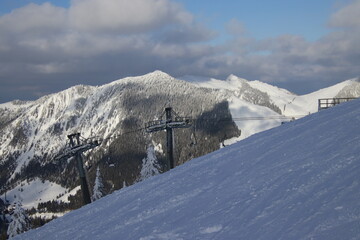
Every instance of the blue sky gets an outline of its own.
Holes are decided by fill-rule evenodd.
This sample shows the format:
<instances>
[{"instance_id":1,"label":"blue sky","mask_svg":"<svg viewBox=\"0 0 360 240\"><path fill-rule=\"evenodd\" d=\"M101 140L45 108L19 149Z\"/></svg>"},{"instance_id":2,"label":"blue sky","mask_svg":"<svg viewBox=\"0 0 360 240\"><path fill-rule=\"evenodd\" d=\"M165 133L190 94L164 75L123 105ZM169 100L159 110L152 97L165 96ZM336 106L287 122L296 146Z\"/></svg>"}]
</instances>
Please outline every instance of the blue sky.
<instances>
[{"instance_id":1,"label":"blue sky","mask_svg":"<svg viewBox=\"0 0 360 240\"><path fill-rule=\"evenodd\" d=\"M334 6L336 1L323 0L315 1L311 0L293 1L286 0L268 1L250 1L252 0L240 1L229 0L217 1L214 0L206 1L177 0L181 3L189 10L197 15L211 26L215 28L220 32L224 32L223 29L227 22L233 19L237 19L244 24L249 33L257 39L261 39L271 37L275 37L282 34L295 34L303 36L307 39L314 40L320 37L325 33L329 31L326 24L331 12L335 10Z\"/></svg>"},{"instance_id":2,"label":"blue sky","mask_svg":"<svg viewBox=\"0 0 360 240\"><path fill-rule=\"evenodd\" d=\"M220 1L180 0L63 0L53 1L31 0L0 0L0 84L3 86L0 91L0 103L18 98L23 100L36 98L49 93L61 90L76 84L100 85L122 77L139 75L156 70L161 70L177 77L184 75L198 75L224 79L231 74L251 80L259 80L283 87L300 94L316 90L359 75L358 64L360 60L359 38L360 34L360 21L358 15L360 8L360 0L294 0L260 1L244 0L238 1L224 0Z\"/></svg>"}]
</instances>

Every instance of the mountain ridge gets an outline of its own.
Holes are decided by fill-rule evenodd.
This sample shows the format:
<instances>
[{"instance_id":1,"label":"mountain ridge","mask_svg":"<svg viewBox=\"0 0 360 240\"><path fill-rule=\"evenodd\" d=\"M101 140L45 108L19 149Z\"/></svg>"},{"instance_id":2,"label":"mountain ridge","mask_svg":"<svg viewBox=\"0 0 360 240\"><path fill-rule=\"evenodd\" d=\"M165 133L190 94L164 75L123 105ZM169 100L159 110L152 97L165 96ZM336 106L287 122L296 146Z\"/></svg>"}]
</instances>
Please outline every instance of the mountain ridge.
<instances>
[{"instance_id":1,"label":"mountain ridge","mask_svg":"<svg viewBox=\"0 0 360 240\"><path fill-rule=\"evenodd\" d=\"M176 79L164 72L158 70L151 73L141 76L123 78L101 86L78 85L57 93L48 95L33 101L28 101L24 102L14 101L8 103L0 104L0 111L2 112L0 121L4 126L6 121L11 122L30 108L31 109L34 105L44 103L52 104L58 108L67 109L78 109L80 104L85 104L85 108L91 108L91 104L97 104L93 102L95 95L104 95L99 97L105 98L115 90L114 87L135 83L144 83L145 78L145 84L153 84L160 81L178 82L190 86L192 83ZM239 83L248 85L254 87L250 92L259 89L269 89L274 90L274 87L268 84L257 81L249 81L240 78L234 75L230 75L225 81L229 84L226 86L218 87L220 81L223 86L224 81L213 79L209 81L216 81L216 85L213 89L218 90L216 89L236 90L229 92L221 97L230 99L229 95L233 95L246 101L268 107L278 113L286 114L285 108L289 109L289 105L296 103L299 98L305 98L311 96L311 101L314 101L314 96L318 97L323 92L329 92L329 89L334 89L332 95L340 92L338 88L344 89L342 88L357 81L352 80L348 80L328 88L316 91L316 92L303 96L294 96L293 100L289 101L288 104L284 103L284 107L280 108L276 107L276 101L273 97L268 95L270 91L265 92L266 99L264 104L257 102L259 100L253 100L251 95L247 96L248 91L246 90L241 93L242 86L234 87ZM283 89L275 87L279 92L283 92L287 95L291 94L291 93ZM63 110L55 117L55 120L61 118ZM211 87L200 83L200 87L209 89ZM313 106L310 112L315 112L315 108L316 104L312 103ZM360 95L360 87L357 87L359 90L352 95ZM42 116L52 114L49 112L44 112ZM254 94L259 97L259 91ZM351 85L349 89L354 89ZM289 112L294 115L294 111ZM284 94L280 97L284 98ZM78 100L73 101L74 98Z\"/></svg>"},{"instance_id":2,"label":"mountain ridge","mask_svg":"<svg viewBox=\"0 0 360 240\"><path fill-rule=\"evenodd\" d=\"M240 142L188 162L171 171L118 191L95 202L53 221L41 228L19 235L14 239L72 239L76 238L109 239L121 238L126 239L269 239L356 239L360 237L360 230L358 226L360 220L359 203L360 185L358 180L359 168L357 142L360 140L356 130L359 119L359 99L315 114L282 126L252 136Z\"/></svg>"},{"instance_id":3,"label":"mountain ridge","mask_svg":"<svg viewBox=\"0 0 360 240\"><path fill-rule=\"evenodd\" d=\"M197 115L210 110L223 100L217 95L212 96L211 92L205 89L200 91L188 83L176 80L167 74L157 71L140 77L128 78L124 81L121 80L97 87L78 85L55 94L42 97L36 101L14 106L14 102L0 105L0 111L8 114L1 122L0 130L3 134L0 138L2 145L0 152L2 159L1 164L5 164L7 159L12 160L9 164L11 175L5 178L14 179L17 174L32 161L47 155L48 159L45 163L60 150L59 146L66 144L66 135L78 131L86 138L99 134L103 140L126 130L122 126L127 119L137 117L140 121L137 126L143 128L145 122L158 117L163 110L161 106L182 99L183 102L190 101L194 103L200 99L206 99L197 111L191 110ZM140 107L144 105L149 104L153 101L154 103L164 101L159 105ZM108 139L102 146L108 148L111 144ZM176 96L176 88L182 89L182 93ZM142 84L144 77L148 84ZM185 97L188 91L191 97ZM146 113L142 113L139 109L143 109ZM98 153L101 159L102 151ZM142 120L140 116L145 116Z\"/></svg>"},{"instance_id":4,"label":"mountain ridge","mask_svg":"<svg viewBox=\"0 0 360 240\"><path fill-rule=\"evenodd\" d=\"M308 106L318 106L314 97L308 101L292 95L287 91L270 85L238 78L233 75L229 75L229 81L215 80L198 84L177 79L159 70L142 76L130 77L99 86L77 85L63 91L45 96L34 101L21 102L16 101L0 104L0 178L2 199L7 191L15 194L7 198L14 203L16 189L25 182L40 182L39 179L62 186L57 195L62 194L78 187L79 183L73 161L57 162L53 158L66 146L67 140L66 135L79 131L84 138L98 137L104 140L99 148L85 153L86 165L91 185L95 176L94 166L100 166L102 171L106 172L107 191L110 192L123 187L124 183L130 185L136 181L141 161L146 155L147 144L155 144L161 147L166 145L163 133L147 135L137 130L144 128L146 122L161 118L165 107L171 106L178 115L190 117L195 120L192 128L176 131L175 140L178 145L175 154L178 166L191 159L216 150L257 133L280 125L284 121L288 121L295 115L303 117L309 113ZM164 153L159 151L157 155L165 170L166 165ZM41 201L34 202L28 206L36 207ZM331 97L341 91L339 84L339 89L333 91ZM262 121L254 120L248 121L247 118L266 119ZM348 82L342 85L357 89ZM19 190L16 195L22 196ZM129 135L123 134L135 131ZM227 122L222 119L232 120ZM236 85L240 81L241 86Z\"/></svg>"}]
</instances>

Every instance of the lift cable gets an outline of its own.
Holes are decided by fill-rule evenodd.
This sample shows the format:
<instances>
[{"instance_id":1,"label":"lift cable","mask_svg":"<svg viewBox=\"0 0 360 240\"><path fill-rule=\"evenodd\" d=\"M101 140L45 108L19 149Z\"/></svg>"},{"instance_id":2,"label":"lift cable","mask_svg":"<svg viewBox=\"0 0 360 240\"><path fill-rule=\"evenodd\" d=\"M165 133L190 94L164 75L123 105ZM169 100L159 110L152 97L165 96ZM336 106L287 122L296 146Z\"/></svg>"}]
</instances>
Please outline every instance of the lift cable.
<instances>
[{"instance_id":1,"label":"lift cable","mask_svg":"<svg viewBox=\"0 0 360 240\"><path fill-rule=\"evenodd\" d=\"M195 118L179 117L175 112L171 112L176 116L175 119L178 120L189 120L193 122L193 123L197 123L205 121L216 121L220 122L225 121L232 121L236 122L241 121L257 121L278 120L292 120L300 118L305 116L307 115L300 115L286 116L280 115L276 116L269 116L263 117L259 116L249 117L237 117L219 118L213 117L215 118ZM148 128L147 127L146 125L145 127L139 128L121 133L116 134L109 136L105 138L101 138L102 141L113 139L126 135L144 131ZM156 120L150 122L152 123L159 122L159 124L166 120ZM100 139L99 137L95 136L86 139L84 140L96 139ZM194 130L196 130L196 126L194 124Z\"/></svg>"},{"instance_id":2,"label":"lift cable","mask_svg":"<svg viewBox=\"0 0 360 240\"><path fill-rule=\"evenodd\" d=\"M282 116L283 115L260 117L261 116L247 117L237 117L219 118L213 117L215 118L193 118L179 117L175 112L171 112L175 114L175 123L181 121L190 124L190 120L193 124L193 131L197 131L196 124L201 122L212 121L222 122L231 121L237 122L240 121L257 121L278 120L291 120L299 118L306 116L306 115ZM112 135L105 138L102 138L98 136L93 136L86 138L80 136L83 145L84 151L89 150L95 146L99 146L102 142L118 138L122 136L148 130L148 124L147 126L124 132ZM164 120L156 120L149 123L153 124L157 122L162 125ZM71 149L69 143L62 149ZM71 151L68 156L74 153L76 151ZM60 154L63 156L68 154L64 153Z\"/></svg>"}]
</instances>

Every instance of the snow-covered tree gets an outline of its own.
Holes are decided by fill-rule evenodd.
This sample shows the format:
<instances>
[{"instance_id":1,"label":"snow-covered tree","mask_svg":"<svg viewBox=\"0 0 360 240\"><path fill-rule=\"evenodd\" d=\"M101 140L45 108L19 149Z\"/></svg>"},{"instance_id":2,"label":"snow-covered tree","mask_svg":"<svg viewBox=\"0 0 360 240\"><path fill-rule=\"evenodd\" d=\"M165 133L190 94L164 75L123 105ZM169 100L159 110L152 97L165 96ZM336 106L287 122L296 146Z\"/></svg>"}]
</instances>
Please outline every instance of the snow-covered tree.
<instances>
[{"instance_id":1,"label":"snow-covered tree","mask_svg":"<svg viewBox=\"0 0 360 240\"><path fill-rule=\"evenodd\" d=\"M94 186L93 190L92 201L95 201L99 199L104 196L104 188L100 171L98 166L96 173L95 183Z\"/></svg>"},{"instance_id":2,"label":"snow-covered tree","mask_svg":"<svg viewBox=\"0 0 360 240\"><path fill-rule=\"evenodd\" d=\"M138 182L139 182L152 176L156 175L160 173L159 170L160 167L158 161L156 157L155 152L154 146L150 145L149 145L147 149L147 157L142 160L142 168L140 172L140 176L138 180Z\"/></svg>"},{"instance_id":3,"label":"snow-covered tree","mask_svg":"<svg viewBox=\"0 0 360 240\"><path fill-rule=\"evenodd\" d=\"M11 238L30 229L31 227L30 221L25 211L22 207L20 202L16 202L14 208L13 214L11 216L11 221L8 227L7 233L9 237L10 238Z\"/></svg>"}]
</instances>

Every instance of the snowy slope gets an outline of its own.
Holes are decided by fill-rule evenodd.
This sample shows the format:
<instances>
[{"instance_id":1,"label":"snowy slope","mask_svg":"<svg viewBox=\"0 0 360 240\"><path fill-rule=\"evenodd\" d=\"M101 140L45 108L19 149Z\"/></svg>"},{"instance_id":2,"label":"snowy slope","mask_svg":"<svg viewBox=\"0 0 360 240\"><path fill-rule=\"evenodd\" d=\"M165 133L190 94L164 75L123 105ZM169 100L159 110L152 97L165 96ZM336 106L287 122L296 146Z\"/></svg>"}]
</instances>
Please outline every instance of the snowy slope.
<instances>
[{"instance_id":1,"label":"snowy slope","mask_svg":"<svg viewBox=\"0 0 360 240\"><path fill-rule=\"evenodd\" d=\"M267 130L280 125L282 121L287 121L291 118L286 118L286 116L281 116L280 110L269 97L280 92L284 93L278 98L280 99L284 98L289 99L288 95L294 96L285 89L280 89L264 83L260 83L263 85L253 87L252 82L234 75L230 75L226 80L222 80L211 78L187 76L181 78L201 88L206 88L214 90L220 90L220 94L229 102L229 106L233 118L242 118L239 120L235 120L238 127L242 132L241 136L235 139L231 139L225 142L226 145L246 138L255 133ZM276 118L274 119L256 120L258 121L251 120L247 120L247 118L261 117L265 118L270 116Z\"/></svg>"},{"instance_id":2,"label":"snowy slope","mask_svg":"<svg viewBox=\"0 0 360 240\"><path fill-rule=\"evenodd\" d=\"M242 131L240 136L238 138L229 140L224 143L230 142L229 143L236 141L242 140L256 133L260 132L276 127L280 125L282 121L289 121L289 118L283 117L277 113L266 107L253 104L233 96L233 97L228 98L230 111L235 121L238 128ZM251 120L255 118L265 118L265 120ZM266 119L266 117L274 117L274 119Z\"/></svg>"},{"instance_id":3,"label":"snowy slope","mask_svg":"<svg viewBox=\"0 0 360 240\"><path fill-rule=\"evenodd\" d=\"M216 79L190 76L183 77L184 80L194 83L198 86L213 89L218 89L230 91L235 96L242 99L241 90L246 84L251 87L253 92L255 89L267 94L271 102L280 108L282 114L286 116L298 116L307 115L318 111L318 99L323 98L346 97L360 97L360 82L359 78L355 78L347 80L326 88L304 95L297 95L286 90L257 80L251 81L238 77L234 75L230 75L227 79L223 80Z\"/></svg>"},{"instance_id":4,"label":"snowy slope","mask_svg":"<svg viewBox=\"0 0 360 240\"><path fill-rule=\"evenodd\" d=\"M199 87L220 90L224 96L229 102L230 108L233 118L262 117L270 117L275 118L256 121L250 120L251 121L241 120L236 122L238 127L242 130L242 135L237 140L242 140L255 133L263 131L278 126L283 122L286 122L293 118L298 119L304 116L314 113L318 111L318 99L324 98L345 97L360 97L360 83L359 78L350 79L329 87L304 95L299 96L286 90L257 80L251 81L231 75L224 80L210 78L191 76L184 76L182 79L190 82Z\"/></svg>"},{"instance_id":5,"label":"snowy slope","mask_svg":"<svg viewBox=\"0 0 360 240\"><path fill-rule=\"evenodd\" d=\"M55 183L51 183L50 181L42 181L37 178L35 180L27 182L25 181L22 182L16 187L7 192L7 197L6 199L10 202L21 201L23 208L29 209L33 207L37 207L38 202L43 202L50 201L57 198L58 196L66 194L66 189ZM0 198L5 199L4 194Z\"/></svg>"},{"instance_id":6,"label":"snowy slope","mask_svg":"<svg viewBox=\"0 0 360 240\"><path fill-rule=\"evenodd\" d=\"M360 97L360 84L359 79L355 79L347 80L332 86L304 95L295 97L292 101L285 105L284 106L285 111L283 111L285 115L292 115L301 114L305 115L311 113L318 112L318 99L324 98L345 97ZM349 88L351 88L357 91L347 92L347 94L341 94L343 90Z\"/></svg>"},{"instance_id":7,"label":"snowy slope","mask_svg":"<svg viewBox=\"0 0 360 240\"><path fill-rule=\"evenodd\" d=\"M189 162L175 169L114 193L91 204L67 214L38 229L19 235L16 239L138 239L146 240L155 239L294 239L360 239L360 160L359 144L360 100L355 100L252 136L240 142Z\"/></svg>"}]
</instances>

